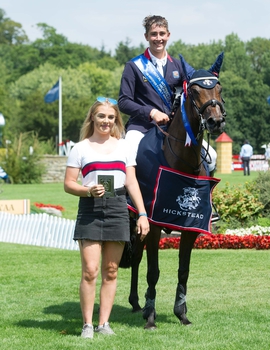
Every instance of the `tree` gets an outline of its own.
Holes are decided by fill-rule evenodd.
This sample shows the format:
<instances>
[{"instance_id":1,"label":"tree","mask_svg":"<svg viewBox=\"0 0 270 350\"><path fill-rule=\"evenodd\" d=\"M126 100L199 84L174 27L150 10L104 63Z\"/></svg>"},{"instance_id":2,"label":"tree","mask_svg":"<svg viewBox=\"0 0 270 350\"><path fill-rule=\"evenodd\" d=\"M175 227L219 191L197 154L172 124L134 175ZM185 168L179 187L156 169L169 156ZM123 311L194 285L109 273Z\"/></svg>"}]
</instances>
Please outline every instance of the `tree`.
<instances>
[{"instance_id":1,"label":"tree","mask_svg":"<svg viewBox=\"0 0 270 350\"><path fill-rule=\"evenodd\" d=\"M125 42L123 42L121 41L117 46L115 52L115 59L120 63L118 64L123 65L131 59L136 56L144 52L145 48L143 44L141 43L139 47L130 47L131 41L132 40L128 38L127 37Z\"/></svg>"},{"instance_id":2,"label":"tree","mask_svg":"<svg viewBox=\"0 0 270 350\"><path fill-rule=\"evenodd\" d=\"M92 96L96 97L100 95L105 96L112 97L117 99L118 97L120 82L122 69L117 68L117 69L113 71L99 68L95 63L84 63L78 67L78 69L88 75L89 79L91 82L91 90Z\"/></svg>"},{"instance_id":3,"label":"tree","mask_svg":"<svg viewBox=\"0 0 270 350\"><path fill-rule=\"evenodd\" d=\"M223 88L223 95L226 102L225 105L227 114L226 131L233 140L233 153L237 155L244 140L248 138L254 149L254 153L262 153L261 145L265 143L270 131L270 116L267 107L267 103L264 97L268 88L268 87L260 82L255 81L250 85L248 81L240 76L230 71L222 72L221 71L220 78Z\"/></svg>"},{"instance_id":4,"label":"tree","mask_svg":"<svg viewBox=\"0 0 270 350\"><path fill-rule=\"evenodd\" d=\"M223 51L224 51L224 47L221 41L215 42L208 44L200 44L197 46L188 44L188 45L180 40L176 42L169 46L168 50L169 54L179 60L180 53L184 58L190 65L196 69L209 69L217 55Z\"/></svg>"},{"instance_id":5,"label":"tree","mask_svg":"<svg viewBox=\"0 0 270 350\"><path fill-rule=\"evenodd\" d=\"M252 65L252 67L256 73L257 73L261 76L264 83L270 86L270 40L268 39L262 38L257 38L252 39L252 40L247 42L246 47L247 53L251 59Z\"/></svg>"},{"instance_id":6,"label":"tree","mask_svg":"<svg viewBox=\"0 0 270 350\"><path fill-rule=\"evenodd\" d=\"M6 14L4 10L0 9L0 44L17 45L19 45L28 42L29 40L23 29L21 24L17 22L13 21L5 16L5 14Z\"/></svg>"},{"instance_id":7,"label":"tree","mask_svg":"<svg viewBox=\"0 0 270 350\"><path fill-rule=\"evenodd\" d=\"M229 70L230 71L245 79L248 79L251 73L251 62L250 57L246 55L245 45L239 38L236 34L231 34L225 37L225 46L224 50L225 54L224 57L224 61L222 69L225 71Z\"/></svg>"}]
</instances>

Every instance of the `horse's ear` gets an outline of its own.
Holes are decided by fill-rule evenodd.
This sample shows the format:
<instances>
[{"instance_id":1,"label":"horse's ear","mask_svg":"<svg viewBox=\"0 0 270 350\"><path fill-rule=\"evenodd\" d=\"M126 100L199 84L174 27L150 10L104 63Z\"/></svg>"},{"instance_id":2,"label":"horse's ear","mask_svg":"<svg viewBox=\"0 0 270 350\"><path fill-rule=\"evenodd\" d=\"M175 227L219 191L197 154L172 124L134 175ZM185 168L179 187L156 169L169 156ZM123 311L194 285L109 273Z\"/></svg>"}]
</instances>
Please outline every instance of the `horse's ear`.
<instances>
[{"instance_id":1,"label":"horse's ear","mask_svg":"<svg viewBox=\"0 0 270 350\"><path fill-rule=\"evenodd\" d=\"M224 56L224 52L221 52L217 58L214 64L210 67L209 72L210 72L217 76L218 78L220 70L223 60Z\"/></svg>"},{"instance_id":2,"label":"horse's ear","mask_svg":"<svg viewBox=\"0 0 270 350\"><path fill-rule=\"evenodd\" d=\"M189 81L190 81L190 80L192 76L195 71L195 69L186 62L184 58L180 53L179 55L182 66L184 74L184 80Z\"/></svg>"}]
</instances>

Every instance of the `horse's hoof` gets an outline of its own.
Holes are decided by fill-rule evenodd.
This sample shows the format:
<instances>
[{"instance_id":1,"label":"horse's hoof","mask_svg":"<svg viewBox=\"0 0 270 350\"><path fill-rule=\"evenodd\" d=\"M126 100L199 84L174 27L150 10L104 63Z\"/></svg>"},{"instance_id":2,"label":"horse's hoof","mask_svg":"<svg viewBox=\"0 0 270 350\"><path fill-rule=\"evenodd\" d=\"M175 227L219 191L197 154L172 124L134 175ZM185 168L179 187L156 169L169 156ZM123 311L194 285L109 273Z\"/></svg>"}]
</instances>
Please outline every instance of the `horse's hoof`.
<instances>
[{"instance_id":1,"label":"horse's hoof","mask_svg":"<svg viewBox=\"0 0 270 350\"><path fill-rule=\"evenodd\" d=\"M181 324L187 326L192 325L192 324L188 319L186 316L186 314L181 314L179 317L177 316L180 321Z\"/></svg>"},{"instance_id":2,"label":"horse's hoof","mask_svg":"<svg viewBox=\"0 0 270 350\"><path fill-rule=\"evenodd\" d=\"M144 327L145 330L149 330L152 331L156 329L157 327L155 323L151 322L147 322L145 326Z\"/></svg>"},{"instance_id":3,"label":"horse's hoof","mask_svg":"<svg viewBox=\"0 0 270 350\"><path fill-rule=\"evenodd\" d=\"M147 322L145 326L144 325L144 329L149 330L155 330L157 327L155 323L156 314L154 309L150 314L148 318L147 317Z\"/></svg>"}]
</instances>

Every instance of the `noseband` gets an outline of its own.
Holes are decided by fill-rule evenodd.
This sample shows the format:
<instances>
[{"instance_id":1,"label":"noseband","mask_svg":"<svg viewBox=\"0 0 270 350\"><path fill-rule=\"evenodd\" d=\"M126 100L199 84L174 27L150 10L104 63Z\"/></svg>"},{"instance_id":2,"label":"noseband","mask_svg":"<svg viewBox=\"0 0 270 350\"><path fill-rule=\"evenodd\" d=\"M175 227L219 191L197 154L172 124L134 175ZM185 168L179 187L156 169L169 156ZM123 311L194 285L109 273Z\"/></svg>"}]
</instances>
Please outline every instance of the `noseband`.
<instances>
[{"instance_id":1,"label":"noseband","mask_svg":"<svg viewBox=\"0 0 270 350\"><path fill-rule=\"evenodd\" d=\"M225 103L224 99L222 97L222 102L218 101L219 100L213 99L209 100L206 102L200 107L198 107L194 98L191 90L189 86L187 89L188 95L190 97L191 101L192 104L197 113L197 114L201 121L201 123L205 124L207 119L203 118L203 115L208 106L215 107L218 105L219 106L223 117L225 118L226 116L226 112L224 107L224 103Z\"/></svg>"}]
</instances>

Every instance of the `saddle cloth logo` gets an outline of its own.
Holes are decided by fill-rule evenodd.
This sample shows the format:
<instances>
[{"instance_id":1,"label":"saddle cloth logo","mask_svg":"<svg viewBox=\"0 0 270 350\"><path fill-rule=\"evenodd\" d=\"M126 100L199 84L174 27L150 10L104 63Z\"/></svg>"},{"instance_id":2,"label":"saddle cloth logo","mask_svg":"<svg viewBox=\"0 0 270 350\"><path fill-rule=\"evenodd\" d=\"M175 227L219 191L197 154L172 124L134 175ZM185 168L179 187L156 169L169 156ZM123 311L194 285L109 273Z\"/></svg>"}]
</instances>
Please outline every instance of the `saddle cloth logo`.
<instances>
[{"instance_id":1,"label":"saddle cloth logo","mask_svg":"<svg viewBox=\"0 0 270 350\"><path fill-rule=\"evenodd\" d=\"M190 187L186 187L184 188L183 189L183 195L179 195L176 200L182 210L192 210L197 208L201 200L202 199L198 196L198 192L200 192L195 188Z\"/></svg>"},{"instance_id":2,"label":"saddle cloth logo","mask_svg":"<svg viewBox=\"0 0 270 350\"><path fill-rule=\"evenodd\" d=\"M187 231L193 231L207 234L211 234L210 226L212 211L212 192L214 188L220 180L215 178L203 176L195 176L183 173L160 165L158 172L152 200L149 204L149 221L157 225L167 227L171 229Z\"/></svg>"}]
</instances>

